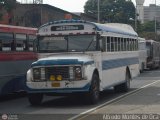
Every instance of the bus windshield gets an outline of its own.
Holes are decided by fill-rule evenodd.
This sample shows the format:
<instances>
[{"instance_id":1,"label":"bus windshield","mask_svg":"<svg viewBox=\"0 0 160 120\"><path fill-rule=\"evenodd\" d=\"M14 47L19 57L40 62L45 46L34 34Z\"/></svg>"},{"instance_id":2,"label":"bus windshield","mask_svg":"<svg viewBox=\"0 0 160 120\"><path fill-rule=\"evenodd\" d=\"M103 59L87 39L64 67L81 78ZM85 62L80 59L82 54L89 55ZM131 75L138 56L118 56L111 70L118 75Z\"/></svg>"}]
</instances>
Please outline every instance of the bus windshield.
<instances>
[{"instance_id":1,"label":"bus windshield","mask_svg":"<svg viewBox=\"0 0 160 120\"><path fill-rule=\"evenodd\" d=\"M95 51L96 49L96 36L94 35L74 35L72 36L55 36L51 37L53 36L48 37L48 36L43 37L39 37L39 41L38 50L40 52L73 52L90 51Z\"/></svg>"}]
</instances>

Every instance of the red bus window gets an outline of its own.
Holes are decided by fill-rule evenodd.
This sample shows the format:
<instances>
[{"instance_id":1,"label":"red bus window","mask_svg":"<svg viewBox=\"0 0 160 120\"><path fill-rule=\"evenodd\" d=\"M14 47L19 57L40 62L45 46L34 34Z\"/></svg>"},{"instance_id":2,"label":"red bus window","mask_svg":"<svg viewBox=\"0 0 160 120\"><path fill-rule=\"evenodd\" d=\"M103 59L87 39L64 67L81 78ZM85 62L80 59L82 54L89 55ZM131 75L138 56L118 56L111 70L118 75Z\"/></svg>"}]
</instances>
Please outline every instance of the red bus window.
<instances>
[{"instance_id":1,"label":"red bus window","mask_svg":"<svg viewBox=\"0 0 160 120\"><path fill-rule=\"evenodd\" d=\"M0 42L1 46L0 44L0 50L3 51L10 51L14 49L13 35L12 33L0 33Z\"/></svg>"},{"instance_id":2,"label":"red bus window","mask_svg":"<svg viewBox=\"0 0 160 120\"><path fill-rule=\"evenodd\" d=\"M29 39L28 44L29 51L33 51L35 46L34 44L36 39L36 36L34 35L29 35Z\"/></svg>"},{"instance_id":3,"label":"red bus window","mask_svg":"<svg viewBox=\"0 0 160 120\"><path fill-rule=\"evenodd\" d=\"M27 50L27 44L26 46L27 40L26 34L16 34L16 38L15 36L16 40L16 51L23 51Z\"/></svg>"}]
</instances>

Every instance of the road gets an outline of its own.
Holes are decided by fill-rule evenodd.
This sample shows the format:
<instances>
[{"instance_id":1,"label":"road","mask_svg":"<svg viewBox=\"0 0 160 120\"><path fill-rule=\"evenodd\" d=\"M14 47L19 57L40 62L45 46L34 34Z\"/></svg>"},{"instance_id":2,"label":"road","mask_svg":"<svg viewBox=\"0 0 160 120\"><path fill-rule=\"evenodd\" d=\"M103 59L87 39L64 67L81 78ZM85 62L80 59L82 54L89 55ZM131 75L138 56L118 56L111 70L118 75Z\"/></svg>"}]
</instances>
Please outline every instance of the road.
<instances>
[{"instance_id":1,"label":"road","mask_svg":"<svg viewBox=\"0 0 160 120\"><path fill-rule=\"evenodd\" d=\"M45 98L41 106L31 106L28 101L26 95L14 95L2 97L0 99L0 120L2 115L3 115L4 119L6 114L9 119L24 120L35 120L33 119L42 120L62 120L71 119L69 120L75 119L90 120L104 119L108 119L112 117L115 117L114 114L121 115L120 117L122 117L122 113L123 115L128 114L132 114L130 115L137 114L159 114L160 116L160 70L155 70L151 71L146 71L136 78L133 79L131 83L131 90L127 93L116 93L111 89L106 91L101 94L100 102L96 105L88 105L84 102L82 98L75 96L71 96L67 97L63 96L45 96ZM159 116L146 116L147 119L147 117L151 117L155 119L159 119ZM132 117L137 117L137 119L141 118L143 116L134 116Z\"/></svg>"}]
</instances>

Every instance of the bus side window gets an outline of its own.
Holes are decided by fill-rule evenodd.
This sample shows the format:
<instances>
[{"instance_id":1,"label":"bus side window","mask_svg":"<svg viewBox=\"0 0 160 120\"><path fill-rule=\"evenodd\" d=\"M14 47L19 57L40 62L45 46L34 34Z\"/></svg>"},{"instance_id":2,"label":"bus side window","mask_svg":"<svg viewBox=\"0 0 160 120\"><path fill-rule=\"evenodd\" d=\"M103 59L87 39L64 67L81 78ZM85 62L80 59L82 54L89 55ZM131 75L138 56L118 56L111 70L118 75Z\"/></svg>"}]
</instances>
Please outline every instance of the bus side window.
<instances>
[{"instance_id":1,"label":"bus side window","mask_svg":"<svg viewBox=\"0 0 160 120\"><path fill-rule=\"evenodd\" d=\"M127 38L124 38L124 51L127 51Z\"/></svg>"},{"instance_id":2,"label":"bus side window","mask_svg":"<svg viewBox=\"0 0 160 120\"><path fill-rule=\"evenodd\" d=\"M132 40L132 44L133 48L132 46L132 51L135 51L136 49L136 43L135 39Z\"/></svg>"},{"instance_id":3,"label":"bus side window","mask_svg":"<svg viewBox=\"0 0 160 120\"><path fill-rule=\"evenodd\" d=\"M118 51L121 51L121 39L120 38L116 38L118 39Z\"/></svg>"},{"instance_id":4,"label":"bus side window","mask_svg":"<svg viewBox=\"0 0 160 120\"><path fill-rule=\"evenodd\" d=\"M139 40L135 39L135 50L138 50L138 41Z\"/></svg>"},{"instance_id":5,"label":"bus side window","mask_svg":"<svg viewBox=\"0 0 160 120\"><path fill-rule=\"evenodd\" d=\"M107 37L107 51L110 52L111 50L111 44L110 46L111 41L110 37Z\"/></svg>"},{"instance_id":6,"label":"bus side window","mask_svg":"<svg viewBox=\"0 0 160 120\"><path fill-rule=\"evenodd\" d=\"M111 37L111 52L114 52L115 50L115 44L114 37Z\"/></svg>"},{"instance_id":7,"label":"bus side window","mask_svg":"<svg viewBox=\"0 0 160 120\"><path fill-rule=\"evenodd\" d=\"M128 37L126 42L127 46L127 51L130 51L130 39Z\"/></svg>"},{"instance_id":8,"label":"bus side window","mask_svg":"<svg viewBox=\"0 0 160 120\"><path fill-rule=\"evenodd\" d=\"M102 37L99 41L100 43L100 49L102 52L106 51L106 37Z\"/></svg>"},{"instance_id":9,"label":"bus side window","mask_svg":"<svg viewBox=\"0 0 160 120\"><path fill-rule=\"evenodd\" d=\"M0 44L0 50L3 51L11 51L12 50L12 46L14 43L13 38L13 34L11 33L0 33L0 42L1 46Z\"/></svg>"},{"instance_id":10,"label":"bus side window","mask_svg":"<svg viewBox=\"0 0 160 120\"><path fill-rule=\"evenodd\" d=\"M35 46L36 47L35 43L36 37L35 35L29 35L28 38L28 47L29 51L34 51Z\"/></svg>"},{"instance_id":11,"label":"bus side window","mask_svg":"<svg viewBox=\"0 0 160 120\"><path fill-rule=\"evenodd\" d=\"M137 49L137 45L135 44L137 44L135 39L131 39L131 50L134 51Z\"/></svg>"},{"instance_id":12,"label":"bus side window","mask_svg":"<svg viewBox=\"0 0 160 120\"><path fill-rule=\"evenodd\" d=\"M116 51L118 51L118 38L117 37L113 38L115 39L114 41L115 43L114 42L115 50Z\"/></svg>"},{"instance_id":13,"label":"bus side window","mask_svg":"<svg viewBox=\"0 0 160 120\"><path fill-rule=\"evenodd\" d=\"M124 51L124 38L121 38L121 51Z\"/></svg>"},{"instance_id":14,"label":"bus side window","mask_svg":"<svg viewBox=\"0 0 160 120\"><path fill-rule=\"evenodd\" d=\"M17 34L15 35L16 43L16 51L25 51L27 48L26 44L27 40L26 34Z\"/></svg>"}]
</instances>

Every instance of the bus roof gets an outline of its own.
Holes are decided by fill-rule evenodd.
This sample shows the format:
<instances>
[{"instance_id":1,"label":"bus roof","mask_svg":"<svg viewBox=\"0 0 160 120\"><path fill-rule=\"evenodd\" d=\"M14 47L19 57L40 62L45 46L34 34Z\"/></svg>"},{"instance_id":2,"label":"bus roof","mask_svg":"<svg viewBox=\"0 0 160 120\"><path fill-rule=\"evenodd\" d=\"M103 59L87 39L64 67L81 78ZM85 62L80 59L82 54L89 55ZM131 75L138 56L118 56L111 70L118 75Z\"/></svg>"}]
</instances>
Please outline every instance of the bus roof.
<instances>
[{"instance_id":1,"label":"bus roof","mask_svg":"<svg viewBox=\"0 0 160 120\"><path fill-rule=\"evenodd\" d=\"M37 28L27 27L20 26L6 25L0 24L0 32L9 32L22 33L32 34L36 34L38 30Z\"/></svg>"},{"instance_id":2,"label":"bus roof","mask_svg":"<svg viewBox=\"0 0 160 120\"><path fill-rule=\"evenodd\" d=\"M68 23L81 23L90 24L94 26L95 26L95 27L97 30L98 31L112 32L113 33L122 34L131 36L138 37L137 33L136 33L130 25L118 23L111 23L103 24L91 22L82 20L58 20L60 21L55 21L49 22L43 25L38 29L40 29L49 25L59 24Z\"/></svg>"},{"instance_id":3,"label":"bus roof","mask_svg":"<svg viewBox=\"0 0 160 120\"><path fill-rule=\"evenodd\" d=\"M138 37L139 43L141 40L141 42L145 41L146 43L146 39L144 38Z\"/></svg>"}]
</instances>

